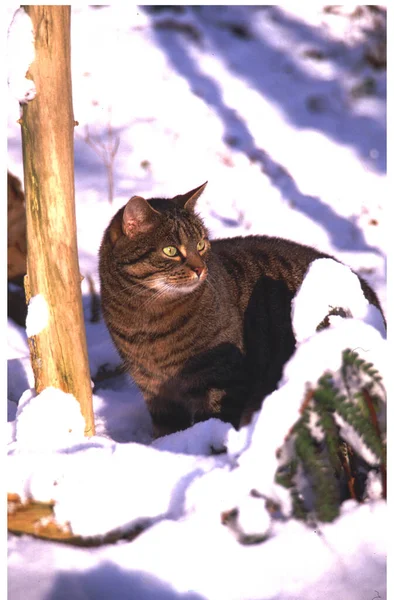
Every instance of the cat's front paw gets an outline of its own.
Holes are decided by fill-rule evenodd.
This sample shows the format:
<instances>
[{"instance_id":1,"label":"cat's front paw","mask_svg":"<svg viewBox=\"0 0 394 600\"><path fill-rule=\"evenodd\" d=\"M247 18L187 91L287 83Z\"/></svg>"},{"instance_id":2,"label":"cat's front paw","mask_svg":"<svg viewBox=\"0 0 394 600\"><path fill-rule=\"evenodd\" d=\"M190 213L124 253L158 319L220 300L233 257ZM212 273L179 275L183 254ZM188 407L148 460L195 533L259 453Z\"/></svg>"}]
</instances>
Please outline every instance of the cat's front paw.
<instances>
[{"instance_id":1,"label":"cat's front paw","mask_svg":"<svg viewBox=\"0 0 394 600\"><path fill-rule=\"evenodd\" d=\"M161 397L158 397L149 403L149 408L152 420L153 428L153 438L156 439L188 428L193 425L193 420L191 414L184 405L180 402Z\"/></svg>"}]
</instances>

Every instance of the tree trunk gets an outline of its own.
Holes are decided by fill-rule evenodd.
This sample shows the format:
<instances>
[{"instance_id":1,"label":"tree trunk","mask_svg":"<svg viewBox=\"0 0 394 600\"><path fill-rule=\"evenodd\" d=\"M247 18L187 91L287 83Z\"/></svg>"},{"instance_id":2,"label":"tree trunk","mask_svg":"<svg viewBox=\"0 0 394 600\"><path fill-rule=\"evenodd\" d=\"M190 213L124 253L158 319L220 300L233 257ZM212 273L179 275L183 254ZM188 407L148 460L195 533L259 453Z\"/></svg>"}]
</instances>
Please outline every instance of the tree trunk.
<instances>
[{"instance_id":1,"label":"tree trunk","mask_svg":"<svg viewBox=\"0 0 394 600\"><path fill-rule=\"evenodd\" d=\"M30 68L28 76L35 82L37 93L35 99L23 107L23 114L21 119L27 224L27 300L39 294L45 298L49 312L48 324L43 330L29 338L29 343L36 390L39 394L46 387L53 386L74 395L79 402L86 424L85 435L94 435L94 420L92 406L92 398L80 285L81 281L78 262L74 192L74 153L73 139L74 123L72 99L70 53L70 6L58 6L28 5L23 7L31 19L35 33L35 59Z\"/></svg>"}]
</instances>

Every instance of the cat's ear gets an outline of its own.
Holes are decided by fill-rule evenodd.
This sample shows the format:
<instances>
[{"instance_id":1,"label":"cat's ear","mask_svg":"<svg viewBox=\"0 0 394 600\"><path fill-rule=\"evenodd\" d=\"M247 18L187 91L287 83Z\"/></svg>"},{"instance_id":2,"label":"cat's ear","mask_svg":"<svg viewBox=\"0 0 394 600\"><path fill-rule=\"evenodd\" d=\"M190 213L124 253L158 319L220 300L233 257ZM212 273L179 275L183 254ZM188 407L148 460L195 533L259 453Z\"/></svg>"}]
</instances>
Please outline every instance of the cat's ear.
<instances>
[{"instance_id":1,"label":"cat's ear","mask_svg":"<svg viewBox=\"0 0 394 600\"><path fill-rule=\"evenodd\" d=\"M137 233L149 231L156 223L159 217L159 213L151 207L145 199L139 196L133 196L126 205L124 209L122 223L122 229L124 234L129 237L133 237Z\"/></svg>"},{"instance_id":2,"label":"cat's ear","mask_svg":"<svg viewBox=\"0 0 394 600\"><path fill-rule=\"evenodd\" d=\"M190 191L185 194L175 196L172 200L179 206L188 210L192 212L198 199L204 190L208 182L205 183Z\"/></svg>"}]
</instances>

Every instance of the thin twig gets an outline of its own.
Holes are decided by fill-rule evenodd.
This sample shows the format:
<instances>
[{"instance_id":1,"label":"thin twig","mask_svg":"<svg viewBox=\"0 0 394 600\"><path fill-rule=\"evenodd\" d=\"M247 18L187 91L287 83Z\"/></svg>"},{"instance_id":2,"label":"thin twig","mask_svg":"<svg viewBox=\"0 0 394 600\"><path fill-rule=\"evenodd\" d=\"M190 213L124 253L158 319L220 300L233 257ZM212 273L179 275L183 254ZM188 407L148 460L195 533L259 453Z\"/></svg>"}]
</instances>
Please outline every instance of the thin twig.
<instances>
[{"instance_id":1,"label":"thin twig","mask_svg":"<svg viewBox=\"0 0 394 600\"><path fill-rule=\"evenodd\" d=\"M107 142L97 141L93 139L89 130L89 126L85 124L85 132L84 136L76 135L81 139L96 153L105 166L107 174L108 188L108 199L110 204L113 204L114 194L114 174L113 176L115 158L120 144L120 140L119 136L114 136L112 124L112 107L108 107L107 135L108 141Z\"/></svg>"},{"instance_id":2,"label":"thin twig","mask_svg":"<svg viewBox=\"0 0 394 600\"><path fill-rule=\"evenodd\" d=\"M374 427L379 440L381 440L381 433L379 424L374 405L370 394L367 388L364 387L362 390L363 396L369 411L371 418L371 422ZM385 461L381 460L380 469L382 481L382 495L385 500L387 496L387 473L386 468Z\"/></svg>"},{"instance_id":3,"label":"thin twig","mask_svg":"<svg viewBox=\"0 0 394 600\"><path fill-rule=\"evenodd\" d=\"M347 477L347 483L350 495L351 498L355 500L359 501L362 500L358 498L355 489L355 478L350 465L349 454L351 451L350 446L344 441L339 450L339 457L343 468Z\"/></svg>"}]
</instances>

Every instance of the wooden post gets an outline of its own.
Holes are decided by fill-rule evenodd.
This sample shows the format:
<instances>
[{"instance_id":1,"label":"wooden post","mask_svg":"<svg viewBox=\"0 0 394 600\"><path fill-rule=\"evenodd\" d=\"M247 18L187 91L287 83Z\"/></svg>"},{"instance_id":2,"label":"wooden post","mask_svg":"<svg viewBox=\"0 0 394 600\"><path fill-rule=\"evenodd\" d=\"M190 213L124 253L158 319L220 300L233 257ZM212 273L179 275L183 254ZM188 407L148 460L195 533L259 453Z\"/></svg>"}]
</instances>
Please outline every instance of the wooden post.
<instances>
[{"instance_id":1,"label":"wooden post","mask_svg":"<svg viewBox=\"0 0 394 600\"><path fill-rule=\"evenodd\" d=\"M70 6L27 5L23 7L32 20L35 36L35 59L29 70L28 76L34 81L37 92L36 97L28 104L24 106L21 120L27 225L27 300L39 294L45 298L49 312L48 324L43 330L28 339L37 393L52 385L74 395L79 402L86 423L85 435L94 435L94 422L89 368L84 324L77 249L74 189L74 122L72 102L70 47Z\"/></svg>"}]
</instances>

